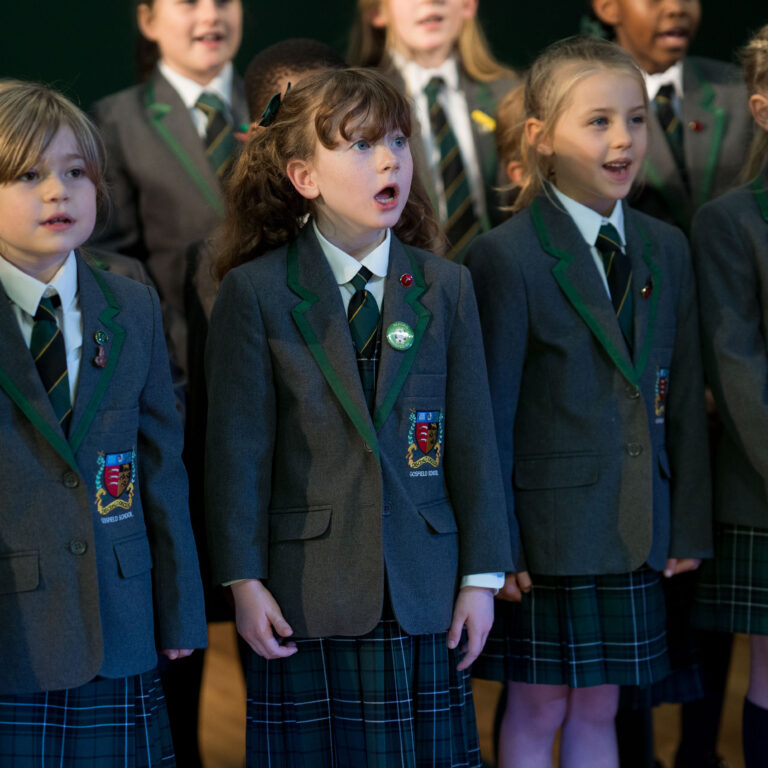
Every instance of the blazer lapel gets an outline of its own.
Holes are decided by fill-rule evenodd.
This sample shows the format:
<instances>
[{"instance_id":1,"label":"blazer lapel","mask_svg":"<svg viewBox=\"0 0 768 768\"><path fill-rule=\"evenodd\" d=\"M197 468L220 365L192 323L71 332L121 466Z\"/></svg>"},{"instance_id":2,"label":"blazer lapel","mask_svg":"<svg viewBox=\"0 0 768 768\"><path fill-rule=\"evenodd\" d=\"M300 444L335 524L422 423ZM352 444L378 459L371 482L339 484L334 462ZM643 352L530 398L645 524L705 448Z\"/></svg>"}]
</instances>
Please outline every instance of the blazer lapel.
<instances>
[{"instance_id":1,"label":"blazer lapel","mask_svg":"<svg viewBox=\"0 0 768 768\"><path fill-rule=\"evenodd\" d=\"M655 188L664 200L671 211L678 225L687 229L689 222L688 202L689 196L669 145L655 112L651 109L649 114L648 125L648 142L649 150L644 161L643 170L645 177L645 182Z\"/></svg>"},{"instance_id":2,"label":"blazer lapel","mask_svg":"<svg viewBox=\"0 0 768 768\"><path fill-rule=\"evenodd\" d=\"M69 437L70 446L75 453L85 437L114 373L124 341L125 330L114 318L119 314L120 308L99 271L91 269L78 254L78 287L82 312L83 342L76 399ZM99 346L104 347L103 366L95 361Z\"/></svg>"},{"instance_id":3,"label":"blazer lapel","mask_svg":"<svg viewBox=\"0 0 768 768\"><path fill-rule=\"evenodd\" d=\"M25 344L9 299L0 285L0 387L24 414L31 423L75 472L80 473L73 451L67 441L54 413L53 408L34 364L29 350Z\"/></svg>"},{"instance_id":4,"label":"blazer lapel","mask_svg":"<svg viewBox=\"0 0 768 768\"><path fill-rule=\"evenodd\" d=\"M636 385L637 377L610 298L605 290L588 246L567 213L561 211L540 195L530 206L530 214L540 242L544 250L557 260L551 271L564 294L587 325L597 340L627 380Z\"/></svg>"},{"instance_id":5,"label":"blazer lapel","mask_svg":"<svg viewBox=\"0 0 768 768\"><path fill-rule=\"evenodd\" d=\"M421 303L420 298L426 289L423 275L417 261L407 252L407 248L392 233L388 271L384 294L382 322L382 340L379 371L376 386L376 400L374 412L374 426L377 431L382 427L394 405L416 357L422 338L431 318L431 312ZM395 322L405 322L414 333L413 343L408 350L397 350L387 342L387 329ZM401 276L407 274L414 279L408 288L401 283Z\"/></svg>"},{"instance_id":6,"label":"blazer lapel","mask_svg":"<svg viewBox=\"0 0 768 768\"><path fill-rule=\"evenodd\" d=\"M312 231L311 224L307 224L301 234L288 248L287 265L287 281L289 288L302 299L291 311L294 320L322 373L343 408L365 441L379 458L378 442L363 394L353 346L338 286L329 265Z\"/></svg>"},{"instance_id":7,"label":"blazer lapel","mask_svg":"<svg viewBox=\"0 0 768 768\"><path fill-rule=\"evenodd\" d=\"M224 211L219 182L205 154L203 144L197 132L186 107L170 84L156 71L146 85L145 96L145 106L150 123L214 210L223 217Z\"/></svg>"}]
</instances>

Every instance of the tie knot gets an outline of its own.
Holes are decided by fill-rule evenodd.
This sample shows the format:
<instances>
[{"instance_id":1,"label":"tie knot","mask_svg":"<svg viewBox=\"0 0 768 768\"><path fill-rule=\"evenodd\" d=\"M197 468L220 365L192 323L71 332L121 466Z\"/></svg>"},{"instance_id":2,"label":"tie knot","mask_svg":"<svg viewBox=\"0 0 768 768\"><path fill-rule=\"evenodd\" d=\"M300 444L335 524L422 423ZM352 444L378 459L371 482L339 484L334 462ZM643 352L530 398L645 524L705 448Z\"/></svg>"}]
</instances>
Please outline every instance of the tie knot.
<instances>
[{"instance_id":1,"label":"tie knot","mask_svg":"<svg viewBox=\"0 0 768 768\"><path fill-rule=\"evenodd\" d=\"M436 101L439 94L445 83L442 77L434 76L429 81L425 87L424 91L430 104Z\"/></svg>"},{"instance_id":2,"label":"tie knot","mask_svg":"<svg viewBox=\"0 0 768 768\"><path fill-rule=\"evenodd\" d=\"M622 250L619 234L614 226L610 224L604 224L600 229L595 245L598 250L603 254L610 253Z\"/></svg>"},{"instance_id":3,"label":"tie knot","mask_svg":"<svg viewBox=\"0 0 768 768\"><path fill-rule=\"evenodd\" d=\"M202 92L196 102L195 106L210 116L217 113L219 114L223 114L226 112L224 102L216 94L209 92Z\"/></svg>"},{"instance_id":4,"label":"tie knot","mask_svg":"<svg viewBox=\"0 0 768 768\"><path fill-rule=\"evenodd\" d=\"M655 99L658 102L666 103L670 103L675 93L674 85L669 83L662 86L658 90Z\"/></svg>"},{"instance_id":5,"label":"tie knot","mask_svg":"<svg viewBox=\"0 0 768 768\"><path fill-rule=\"evenodd\" d=\"M55 309L61 305L61 301L58 294L54 294L48 297L41 297L34 318L36 321L45 320L56 322Z\"/></svg>"},{"instance_id":6,"label":"tie knot","mask_svg":"<svg viewBox=\"0 0 768 768\"><path fill-rule=\"evenodd\" d=\"M368 282L372 276L372 272L367 267L363 266L354 277L350 281L356 291L360 291L364 290Z\"/></svg>"}]
</instances>

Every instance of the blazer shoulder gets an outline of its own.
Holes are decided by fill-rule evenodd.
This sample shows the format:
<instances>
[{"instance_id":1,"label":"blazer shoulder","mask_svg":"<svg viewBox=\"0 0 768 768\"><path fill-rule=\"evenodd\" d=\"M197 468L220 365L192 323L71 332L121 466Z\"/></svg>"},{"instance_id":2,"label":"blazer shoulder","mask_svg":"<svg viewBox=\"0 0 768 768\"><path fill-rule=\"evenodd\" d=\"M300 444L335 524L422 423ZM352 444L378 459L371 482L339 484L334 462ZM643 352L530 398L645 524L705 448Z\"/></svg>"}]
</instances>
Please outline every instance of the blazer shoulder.
<instances>
[{"instance_id":1,"label":"blazer shoulder","mask_svg":"<svg viewBox=\"0 0 768 768\"><path fill-rule=\"evenodd\" d=\"M734 188L706 203L698 210L694 218L692 227L698 231L715 230L724 217L733 222L744 222L747 218L758 217L762 220L762 215L755 194L752 180ZM768 192L768 184L765 191Z\"/></svg>"},{"instance_id":2,"label":"blazer shoulder","mask_svg":"<svg viewBox=\"0 0 768 768\"><path fill-rule=\"evenodd\" d=\"M143 102L147 84L137 84L97 100L91 107L91 111L97 122L101 123L123 118L126 115L133 115L143 108Z\"/></svg>"},{"instance_id":3,"label":"blazer shoulder","mask_svg":"<svg viewBox=\"0 0 768 768\"><path fill-rule=\"evenodd\" d=\"M103 282L122 310L146 312L146 303L150 302L153 295L158 302L156 291L151 284L143 283L125 275L90 264L87 256L80 262L82 268L90 269L97 273L97 280Z\"/></svg>"},{"instance_id":4,"label":"blazer shoulder","mask_svg":"<svg viewBox=\"0 0 768 768\"><path fill-rule=\"evenodd\" d=\"M685 58L684 65L684 76L687 70L696 77L704 80L715 86L729 86L741 89L745 88L741 69L734 64L724 61L703 57L694 56Z\"/></svg>"},{"instance_id":5,"label":"blazer shoulder","mask_svg":"<svg viewBox=\"0 0 768 768\"><path fill-rule=\"evenodd\" d=\"M630 206L626 206L625 212L628 219L643 232L658 240L669 241L687 240L682 230L678 227Z\"/></svg>"}]
</instances>

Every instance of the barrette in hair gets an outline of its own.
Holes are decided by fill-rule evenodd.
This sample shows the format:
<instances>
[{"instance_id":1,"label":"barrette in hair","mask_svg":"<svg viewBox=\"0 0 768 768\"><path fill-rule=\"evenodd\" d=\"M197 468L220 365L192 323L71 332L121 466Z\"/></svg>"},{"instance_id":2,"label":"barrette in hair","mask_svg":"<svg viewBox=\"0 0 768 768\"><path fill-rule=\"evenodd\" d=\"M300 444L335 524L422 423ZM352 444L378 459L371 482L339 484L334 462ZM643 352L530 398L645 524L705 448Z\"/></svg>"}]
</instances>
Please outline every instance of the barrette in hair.
<instances>
[{"instance_id":1,"label":"barrette in hair","mask_svg":"<svg viewBox=\"0 0 768 768\"><path fill-rule=\"evenodd\" d=\"M285 94L282 98L279 92L273 95L270 99L266 107L261 116L261 121L257 124L261 127L267 127L273 123L282 104L282 101L290 90L292 84L288 83Z\"/></svg>"}]
</instances>

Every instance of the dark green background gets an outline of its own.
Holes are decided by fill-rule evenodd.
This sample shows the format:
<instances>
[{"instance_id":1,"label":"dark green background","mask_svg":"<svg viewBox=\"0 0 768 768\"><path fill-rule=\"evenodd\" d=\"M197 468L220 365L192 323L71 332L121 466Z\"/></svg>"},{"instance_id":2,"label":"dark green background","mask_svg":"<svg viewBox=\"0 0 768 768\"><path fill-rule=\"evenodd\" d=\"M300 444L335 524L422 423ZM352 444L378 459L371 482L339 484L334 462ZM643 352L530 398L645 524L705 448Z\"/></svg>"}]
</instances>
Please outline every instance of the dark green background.
<instances>
[{"instance_id":1,"label":"dark green background","mask_svg":"<svg viewBox=\"0 0 768 768\"><path fill-rule=\"evenodd\" d=\"M132 0L39 0L5 0L0 28L0 75L43 81L64 91L86 108L95 99L135 82L135 38L134 6ZM586 3L581 0L480 0L479 14L496 56L519 68L529 63L541 47L560 37L577 32ZM252 55L263 47L286 37L316 37L343 53L356 0L281 0L273 4L264 0L243 0L245 12L243 44L236 63L241 73ZM733 61L734 51L746 41L751 31L768 21L768 11L763 0L719 0L715 2L702 2L704 17L693 52Z\"/></svg>"}]
</instances>

